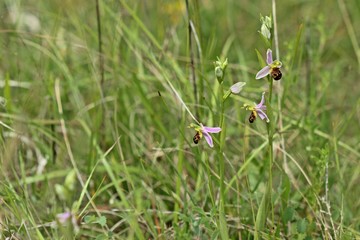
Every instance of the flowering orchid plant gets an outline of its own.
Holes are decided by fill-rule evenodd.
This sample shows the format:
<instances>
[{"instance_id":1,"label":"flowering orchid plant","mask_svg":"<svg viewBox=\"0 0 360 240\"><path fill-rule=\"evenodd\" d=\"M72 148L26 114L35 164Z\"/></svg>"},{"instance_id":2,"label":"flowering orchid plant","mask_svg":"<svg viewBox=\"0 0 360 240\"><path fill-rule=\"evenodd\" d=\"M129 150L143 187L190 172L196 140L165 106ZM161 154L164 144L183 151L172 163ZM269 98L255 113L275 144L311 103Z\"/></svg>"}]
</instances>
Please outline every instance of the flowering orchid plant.
<instances>
[{"instance_id":1,"label":"flowering orchid plant","mask_svg":"<svg viewBox=\"0 0 360 240\"><path fill-rule=\"evenodd\" d=\"M210 134L211 133L218 133L222 130L221 129L220 127L212 127L204 126L201 122L200 125L190 124L189 128L194 128L196 132L196 133L193 139L194 143L197 144L201 139L204 135L204 137L208 144L212 149L213 145L214 147L212 138Z\"/></svg>"},{"instance_id":2,"label":"flowering orchid plant","mask_svg":"<svg viewBox=\"0 0 360 240\"><path fill-rule=\"evenodd\" d=\"M274 80L280 80L282 76L280 69L282 67L282 63L278 60L273 60L272 54L272 50L268 48L267 53L267 57L266 61L268 65L261 69L256 75L256 79L260 79L270 74L271 76Z\"/></svg>"},{"instance_id":3,"label":"flowering orchid plant","mask_svg":"<svg viewBox=\"0 0 360 240\"><path fill-rule=\"evenodd\" d=\"M78 232L79 230L79 224L78 226L76 215L69 211L68 211L61 213L57 214L56 219L61 225L65 225L69 223L74 227L75 232Z\"/></svg>"},{"instance_id":4,"label":"flowering orchid plant","mask_svg":"<svg viewBox=\"0 0 360 240\"><path fill-rule=\"evenodd\" d=\"M260 103L254 106L244 105L245 109L251 111L251 114L249 118L249 122L252 123L256 120L258 114L262 121L263 120L266 119L267 124L270 121L268 117L265 112L266 112L265 97L264 98L265 92L263 92L261 101L260 102Z\"/></svg>"}]
</instances>

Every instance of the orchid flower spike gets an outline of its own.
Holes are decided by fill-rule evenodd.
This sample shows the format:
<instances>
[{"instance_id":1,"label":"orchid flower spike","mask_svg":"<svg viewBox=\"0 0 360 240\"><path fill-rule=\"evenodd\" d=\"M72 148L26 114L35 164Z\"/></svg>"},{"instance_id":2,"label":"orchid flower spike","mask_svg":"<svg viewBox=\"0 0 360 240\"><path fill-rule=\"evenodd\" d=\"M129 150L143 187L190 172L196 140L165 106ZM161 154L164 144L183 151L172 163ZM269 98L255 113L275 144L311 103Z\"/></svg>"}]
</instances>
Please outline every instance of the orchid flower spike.
<instances>
[{"instance_id":1,"label":"orchid flower spike","mask_svg":"<svg viewBox=\"0 0 360 240\"><path fill-rule=\"evenodd\" d=\"M268 117L265 112L266 112L265 97L264 98L265 92L263 92L261 101L260 102L260 103L254 106L249 106L247 105L245 106L246 110L252 111L251 112L251 114L249 118L249 122L252 123L256 120L258 114L261 119L262 120L266 119L266 122L269 123L270 121Z\"/></svg>"},{"instance_id":2,"label":"orchid flower spike","mask_svg":"<svg viewBox=\"0 0 360 240\"><path fill-rule=\"evenodd\" d=\"M221 129L220 127L210 127L204 126L201 122L200 125L190 124L189 128L194 128L196 132L195 136L193 137L193 141L196 145L204 135L205 139L211 148L214 146L213 143L212 137L211 137L210 133L218 133L222 130Z\"/></svg>"},{"instance_id":3,"label":"orchid flower spike","mask_svg":"<svg viewBox=\"0 0 360 240\"><path fill-rule=\"evenodd\" d=\"M256 75L256 79L260 79L270 74L273 79L276 80L280 80L282 76L280 69L282 65L282 63L278 60L274 60L273 62L272 51L273 50L269 49L267 51L267 57L266 61L268 65L261 69Z\"/></svg>"}]
</instances>

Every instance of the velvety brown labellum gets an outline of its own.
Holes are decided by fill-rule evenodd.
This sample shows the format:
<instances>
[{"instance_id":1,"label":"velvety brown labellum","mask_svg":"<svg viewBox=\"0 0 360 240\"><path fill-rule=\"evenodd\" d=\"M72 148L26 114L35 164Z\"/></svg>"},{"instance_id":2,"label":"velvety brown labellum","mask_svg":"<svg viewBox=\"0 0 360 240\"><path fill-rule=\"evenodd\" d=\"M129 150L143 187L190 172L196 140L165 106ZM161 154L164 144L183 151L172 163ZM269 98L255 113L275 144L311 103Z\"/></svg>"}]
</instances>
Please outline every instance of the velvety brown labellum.
<instances>
[{"instance_id":1,"label":"velvety brown labellum","mask_svg":"<svg viewBox=\"0 0 360 240\"><path fill-rule=\"evenodd\" d=\"M193 142L196 144L198 144L201 138L200 132L197 131L194 137L193 138Z\"/></svg>"},{"instance_id":2,"label":"velvety brown labellum","mask_svg":"<svg viewBox=\"0 0 360 240\"><path fill-rule=\"evenodd\" d=\"M256 120L256 111L252 111L249 118L249 122L252 123Z\"/></svg>"},{"instance_id":3,"label":"velvety brown labellum","mask_svg":"<svg viewBox=\"0 0 360 240\"><path fill-rule=\"evenodd\" d=\"M271 71L271 75L274 80L280 80L282 78L282 74L279 68L273 68Z\"/></svg>"}]
</instances>

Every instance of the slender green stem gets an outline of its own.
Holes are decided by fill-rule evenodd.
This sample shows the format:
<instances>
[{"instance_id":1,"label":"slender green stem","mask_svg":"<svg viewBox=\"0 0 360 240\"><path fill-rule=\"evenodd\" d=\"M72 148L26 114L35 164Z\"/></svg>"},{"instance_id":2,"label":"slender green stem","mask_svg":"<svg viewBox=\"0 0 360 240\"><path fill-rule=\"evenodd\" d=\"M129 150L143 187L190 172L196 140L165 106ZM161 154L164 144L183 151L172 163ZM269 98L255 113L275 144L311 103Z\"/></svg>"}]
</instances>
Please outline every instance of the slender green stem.
<instances>
[{"instance_id":1,"label":"slender green stem","mask_svg":"<svg viewBox=\"0 0 360 240\"><path fill-rule=\"evenodd\" d=\"M102 108L100 124L99 128L100 136L100 143L102 150L106 150L106 131L102 130L107 128L106 127L105 117L107 114L106 105L104 99L105 94L104 91L105 77L104 72L105 74L104 65L104 60L102 46L102 40L101 21L100 8L99 4L99 0L95 0L96 9L97 27L98 33L97 31L98 39L98 45L99 63L100 79L100 83L99 90L102 101Z\"/></svg>"},{"instance_id":2,"label":"slender green stem","mask_svg":"<svg viewBox=\"0 0 360 240\"><path fill-rule=\"evenodd\" d=\"M224 112L225 110L223 97L224 93L223 87L221 83L220 82L219 91L219 96L218 96L221 103L220 126L222 130L220 134L219 156L219 165L220 187L220 191L219 212L219 221L221 237L223 239L228 239L228 235L226 222L225 217L225 209L224 205L225 199L225 195L224 174L225 169L224 162L224 158L223 153L225 141L226 132L226 128L224 118Z\"/></svg>"},{"instance_id":3,"label":"slender green stem","mask_svg":"<svg viewBox=\"0 0 360 240\"><path fill-rule=\"evenodd\" d=\"M275 45L276 59L280 59L279 45L278 34L277 20L276 7L276 0L272 0L272 9L273 17L274 33ZM271 173L272 164L274 160L273 153L273 149L274 119L273 114L271 114L271 121L272 119L271 128L271 136L269 135L269 145L271 149L269 153L270 163L271 163L269 167L269 173L270 177L269 184L272 191L272 178ZM282 99L283 91L279 82L278 88L279 88L278 102L279 120L279 127L281 133L282 131L283 124L282 121L281 105ZM282 134L280 134L280 139L281 139L280 143L283 150L285 151L285 144L284 138ZM272 222L274 222L274 208L272 203L271 201ZM284 152L283 156L285 164L287 163L286 156L285 152ZM272 83L273 81L271 79L271 90L272 88ZM271 137L271 141L270 142L270 137ZM271 104L271 101L270 102L269 104ZM270 99L271 100L271 96Z\"/></svg>"},{"instance_id":4,"label":"slender green stem","mask_svg":"<svg viewBox=\"0 0 360 240\"><path fill-rule=\"evenodd\" d=\"M192 38L192 21L190 17L189 5L189 1L187 0L185 0L186 5L186 9L188 20L188 49L190 57L190 62L191 74L193 87L193 91L196 109L195 110L196 116L199 117L198 110L198 97L197 84L195 68L194 57L193 47Z\"/></svg>"},{"instance_id":5,"label":"slender green stem","mask_svg":"<svg viewBox=\"0 0 360 240\"><path fill-rule=\"evenodd\" d=\"M267 104L271 105L272 98L273 86L273 81L269 76L269 94L268 103Z\"/></svg>"},{"instance_id":6,"label":"slender green stem","mask_svg":"<svg viewBox=\"0 0 360 240\"><path fill-rule=\"evenodd\" d=\"M220 200L223 201L224 199L224 164L223 151L224 143L225 133L224 110L224 101L222 100L223 92L223 87L221 83L220 85L219 92L219 96L221 100L221 106L220 125L222 131L220 135L220 147L219 158L220 186Z\"/></svg>"},{"instance_id":7,"label":"slender green stem","mask_svg":"<svg viewBox=\"0 0 360 240\"><path fill-rule=\"evenodd\" d=\"M178 154L177 170L178 172L176 182L176 194L179 199L181 199L181 189L182 179L183 167L184 155L184 151L179 151ZM177 223L178 221L178 215L180 208L179 202L177 200L175 203L175 207L174 222ZM181 125L184 129L185 127L185 112L183 112L183 114L181 122ZM185 139L183 138L181 138L180 146L183 146L185 141Z\"/></svg>"},{"instance_id":8,"label":"slender green stem","mask_svg":"<svg viewBox=\"0 0 360 240\"><path fill-rule=\"evenodd\" d=\"M270 120L269 124L267 125L268 135L269 158L268 167L269 167L268 172L269 176L268 185L268 203L271 210L272 218L273 221L274 219L274 214L271 193L272 195L272 168L274 156L273 155L273 140L274 130L273 132L274 126L274 121L273 112L271 107L273 88L273 80L270 76L269 79L269 99L267 103L268 115L268 116Z\"/></svg>"},{"instance_id":9,"label":"slender green stem","mask_svg":"<svg viewBox=\"0 0 360 240\"><path fill-rule=\"evenodd\" d=\"M346 27L347 31L355 52L358 62L358 66L359 66L358 70L360 73L360 49L359 44L357 40L356 33L352 24L351 19L345 4L344 0L338 0L338 3L342 17Z\"/></svg>"},{"instance_id":10,"label":"slender green stem","mask_svg":"<svg viewBox=\"0 0 360 240\"><path fill-rule=\"evenodd\" d=\"M272 0L272 10L273 18L274 32L275 48L276 56L278 60L280 58L279 54L280 56L279 49L279 44L277 30L277 23L276 16L277 18L276 11L276 0Z\"/></svg>"},{"instance_id":11,"label":"slender green stem","mask_svg":"<svg viewBox=\"0 0 360 240\"><path fill-rule=\"evenodd\" d=\"M209 195L210 195L212 206L213 208L215 205L214 193L214 189L212 180L211 176L210 165L209 159L206 155L205 161L207 162L205 162L206 166L206 172L208 179L208 183L209 183L208 185L210 193Z\"/></svg>"}]
</instances>

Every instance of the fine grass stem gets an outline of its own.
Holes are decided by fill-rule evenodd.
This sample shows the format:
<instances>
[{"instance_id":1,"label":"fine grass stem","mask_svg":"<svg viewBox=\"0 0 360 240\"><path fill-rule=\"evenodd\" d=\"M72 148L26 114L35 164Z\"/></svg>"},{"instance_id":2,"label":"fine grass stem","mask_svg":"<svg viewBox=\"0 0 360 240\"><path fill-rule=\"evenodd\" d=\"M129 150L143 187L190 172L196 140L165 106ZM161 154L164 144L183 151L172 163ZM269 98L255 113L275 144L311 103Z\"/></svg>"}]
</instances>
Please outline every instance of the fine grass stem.
<instances>
[{"instance_id":1,"label":"fine grass stem","mask_svg":"<svg viewBox=\"0 0 360 240\"><path fill-rule=\"evenodd\" d=\"M104 149L106 141L105 140L106 130L105 132L106 124L105 126L106 111L107 113L104 98L104 85L105 81L104 76L104 60L102 48L102 40L101 21L100 8L99 4L99 0L95 0L96 8L97 29L98 45L99 62L100 80L100 93L102 101L102 111L101 118L100 127L99 131L101 135L100 138L100 143L103 149Z\"/></svg>"},{"instance_id":2,"label":"fine grass stem","mask_svg":"<svg viewBox=\"0 0 360 240\"><path fill-rule=\"evenodd\" d=\"M192 81L193 87L193 91L195 103L196 105L194 106L198 106L198 96L197 85L195 68L194 57L193 47L192 40L193 24L190 16L189 1L187 0L185 0L186 5L186 9L188 21L188 49L190 56L190 64ZM196 116L200 117L199 116L197 109L196 111L195 109Z\"/></svg>"},{"instance_id":3,"label":"fine grass stem","mask_svg":"<svg viewBox=\"0 0 360 240\"><path fill-rule=\"evenodd\" d=\"M339 0L337 1L340 9L343 20L346 26L347 31L350 39L357 58L358 64L358 70L360 73L360 49L359 45L354 28L349 15L348 11L345 4L344 0Z\"/></svg>"}]
</instances>

